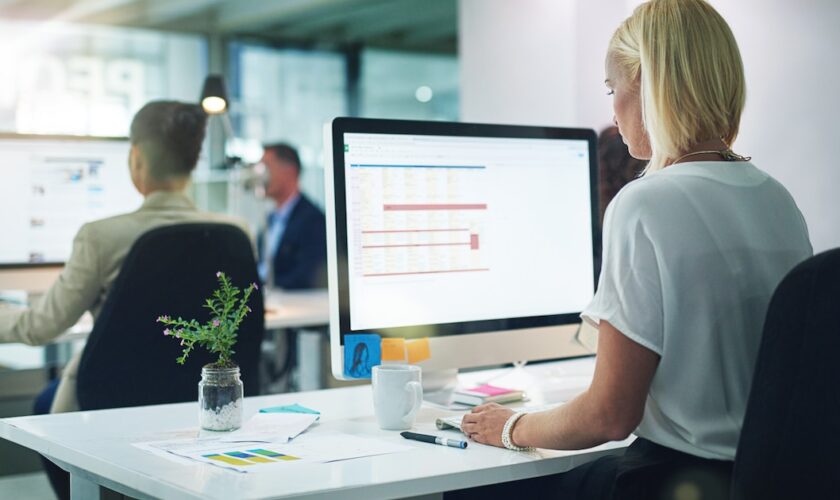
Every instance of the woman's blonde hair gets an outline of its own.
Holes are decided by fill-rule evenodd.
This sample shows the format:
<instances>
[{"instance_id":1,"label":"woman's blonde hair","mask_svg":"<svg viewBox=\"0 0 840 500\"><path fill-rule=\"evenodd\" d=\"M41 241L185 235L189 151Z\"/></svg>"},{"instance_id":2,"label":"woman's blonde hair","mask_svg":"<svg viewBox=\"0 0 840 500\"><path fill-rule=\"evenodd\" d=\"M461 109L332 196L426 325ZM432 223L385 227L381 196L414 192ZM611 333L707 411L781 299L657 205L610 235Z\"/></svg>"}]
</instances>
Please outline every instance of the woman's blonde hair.
<instances>
[{"instance_id":1,"label":"woman's blonde hair","mask_svg":"<svg viewBox=\"0 0 840 500\"><path fill-rule=\"evenodd\" d=\"M652 155L645 173L663 168L668 160L674 160L698 142L720 138L729 146L737 136L746 93L742 60L734 37L728 25L716 10L703 0L650 0L636 8L632 15L621 24L610 41L608 53L622 73L622 77L634 81L639 80L643 123L650 141Z\"/></svg>"}]
</instances>

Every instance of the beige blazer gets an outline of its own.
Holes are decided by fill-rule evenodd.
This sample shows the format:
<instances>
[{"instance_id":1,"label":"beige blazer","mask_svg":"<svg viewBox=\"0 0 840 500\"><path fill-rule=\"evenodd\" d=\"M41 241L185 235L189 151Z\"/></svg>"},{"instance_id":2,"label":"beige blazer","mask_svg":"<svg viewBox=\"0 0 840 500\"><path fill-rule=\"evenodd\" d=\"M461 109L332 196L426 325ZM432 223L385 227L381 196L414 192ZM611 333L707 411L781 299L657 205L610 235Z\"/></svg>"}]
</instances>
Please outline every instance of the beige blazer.
<instances>
[{"instance_id":1,"label":"beige blazer","mask_svg":"<svg viewBox=\"0 0 840 500\"><path fill-rule=\"evenodd\" d=\"M166 225L193 222L221 222L237 225L253 238L245 222L239 219L219 214L200 212L183 192L158 191L149 194L138 211L84 224L75 237L71 255L58 279L42 298L25 309L0 310L0 342L19 342L31 345L41 345L49 343L77 322L85 311L90 311L95 320L98 316L107 294L118 275L126 255L138 237L151 229ZM51 412L56 413L77 410L76 389L76 377L80 353L73 357L63 371Z\"/></svg>"}]
</instances>

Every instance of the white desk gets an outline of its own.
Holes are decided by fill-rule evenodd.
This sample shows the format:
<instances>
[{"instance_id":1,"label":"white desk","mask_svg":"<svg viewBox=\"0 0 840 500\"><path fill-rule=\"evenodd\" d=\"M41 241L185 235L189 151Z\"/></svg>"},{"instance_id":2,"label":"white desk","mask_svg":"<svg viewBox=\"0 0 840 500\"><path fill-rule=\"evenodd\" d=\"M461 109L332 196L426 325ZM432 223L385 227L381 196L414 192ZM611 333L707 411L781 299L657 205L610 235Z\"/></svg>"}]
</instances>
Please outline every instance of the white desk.
<instances>
[{"instance_id":1,"label":"white desk","mask_svg":"<svg viewBox=\"0 0 840 500\"><path fill-rule=\"evenodd\" d=\"M325 464L297 464L287 470L274 469L269 473L237 473L206 464L182 465L140 450L130 443L166 438L166 432L197 427L197 403L191 403L13 418L0 420L0 436L53 458L71 472L73 493L78 498L98 498L100 485L137 498L199 499L331 498L362 499L405 497L534 477L562 472L602 455L616 452L631 441L611 443L589 450L574 452L539 450L531 452L516 452L472 443L463 450L404 440L396 432L379 430L373 415L370 386L357 387L248 398L245 405L246 418L265 406L298 403L322 411L322 421L307 432L332 430L396 441L411 446L412 451ZM591 378L594 362L588 359L526 367L526 377L550 383L552 377L565 376L578 382ZM451 412L425 406L419 414L415 431L444 434L434 428L434 418ZM469 373L470 378L478 381L485 373Z\"/></svg>"}]
</instances>

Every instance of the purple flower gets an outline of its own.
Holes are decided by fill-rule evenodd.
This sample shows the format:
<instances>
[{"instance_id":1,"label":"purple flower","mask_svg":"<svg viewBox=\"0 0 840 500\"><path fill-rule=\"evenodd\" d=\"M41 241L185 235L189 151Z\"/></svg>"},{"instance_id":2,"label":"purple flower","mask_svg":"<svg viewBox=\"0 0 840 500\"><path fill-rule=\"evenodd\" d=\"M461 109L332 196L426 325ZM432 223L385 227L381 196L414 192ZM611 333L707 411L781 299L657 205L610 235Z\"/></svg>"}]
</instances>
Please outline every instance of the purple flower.
<instances>
[{"instance_id":1,"label":"purple flower","mask_svg":"<svg viewBox=\"0 0 840 500\"><path fill-rule=\"evenodd\" d=\"M257 283L255 282L253 283L252 284L253 288L257 290L259 290L259 287Z\"/></svg>"},{"instance_id":2,"label":"purple flower","mask_svg":"<svg viewBox=\"0 0 840 500\"><path fill-rule=\"evenodd\" d=\"M163 335L167 336L171 333L169 329L166 329L163 331Z\"/></svg>"},{"instance_id":3,"label":"purple flower","mask_svg":"<svg viewBox=\"0 0 840 500\"><path fill-rule=\"evenodd\" d=\"M180 334L179 332L175 332L174 334L175 338L181 338Z\"/></svg>"},{"instance_id":4,"label":"purple flower","mask_svg":"<svg viewBox=\"0 0 840 500\"><path fill-rule=\"evenodd\" d=\"M221 277L222 273L221 271L217 271L216 276L217 278Z\"/></svg>"},{"instance_id":5,"label":"purple flower","mask_svg":"<svg viewBox=\"0 0 840 500\"><path fill-rule=\"evenodd\" d=\"M218 319L214 319L212 323L214 327L219 327L220 325L220 321Z\"/></svg>"}]
</instances>

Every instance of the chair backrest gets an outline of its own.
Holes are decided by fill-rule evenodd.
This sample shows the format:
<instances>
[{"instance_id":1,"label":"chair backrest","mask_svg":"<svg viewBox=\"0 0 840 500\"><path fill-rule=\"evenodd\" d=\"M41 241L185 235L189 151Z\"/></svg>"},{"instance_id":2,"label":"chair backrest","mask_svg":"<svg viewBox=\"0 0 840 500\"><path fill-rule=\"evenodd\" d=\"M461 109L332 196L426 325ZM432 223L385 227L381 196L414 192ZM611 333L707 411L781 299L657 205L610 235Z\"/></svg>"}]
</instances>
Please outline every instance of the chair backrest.
<instances>
[{"instance_id":1,"label":"chair backrest","mask_svg":"<svg viewBox=\"0 0 840 500\"><path fill-rule=\"evenodd\" d=\"M77 392L80 408L86 410L191 401L197 399L197 385L203 365L215 361L214 357L198 346L183 365L176 364L176 359L183 349L175 339L162 335L164 327L155 320L162 315L207 321L210 312L202 305L218 286L216 272L222 270L240 289L258 280L256 264L248 236L234 225L209 223L189 223L154 228L138 238L126 257L119 275L107 297L86 344L80 363L77 382ZM246 395L258 395L260 346L264 335L264 308L262 291L254 291L249 302L252 309L241 325L233 358L240 367Z\"/></svg>"},{"instance_id":2,"label":"chair backrest","mask_svg":"<svg viewBox=\"0 0 840 500\"><path fill-rule=\"evenodd\" d=\"M736 499L840 498L840 322L836 319L840 308L840 248L810 258L793 269L778 286L769 306L746 413L736 454L732 485L732 496Z\"/></svg>"}]
</instances>

